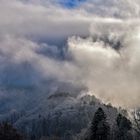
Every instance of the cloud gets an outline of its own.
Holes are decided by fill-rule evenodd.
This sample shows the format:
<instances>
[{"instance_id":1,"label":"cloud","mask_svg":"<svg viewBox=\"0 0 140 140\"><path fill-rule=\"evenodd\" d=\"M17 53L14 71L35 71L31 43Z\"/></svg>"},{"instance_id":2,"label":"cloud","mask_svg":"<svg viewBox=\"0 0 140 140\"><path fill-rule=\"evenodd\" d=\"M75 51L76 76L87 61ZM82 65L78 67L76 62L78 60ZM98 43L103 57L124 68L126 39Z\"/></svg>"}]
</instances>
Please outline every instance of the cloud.
<instances>
[{"instance_id":1,"label":"cloud","mask_svg":"<svg viewBox=\"0 0 140 140\"><path fill-rule=\"evenodd\" d=\"M139 1L137 0L133 1L133 3L129 0L123 1L125 0L108 0L105 2L102 0L88 0L82 4L73 9L64 8L54 1L32 0L27 1L15 0L12 1L8 0L1 0L0 9L0 85L23 86L44 86L44 84L51 79L54 83L69 83L81 87L81 86L85 87L94 94L106 102L111 102L115 105L121 105L127 107L134 107L139 106L139 94L140 90L139 85L140 79L139 68L140 70L139 54L140 48L139 50L140 37L139 33L140 29L139 22L140 24L139 15ZM63 58L61 56L63 52Z\"/></svg>"},{"instance_id":2,"label":"cloud","mask_svg":"<svg viewBox=\"0 0 140 140\"><path fill-rule=\"evenodd\" d=\"M7 1L2 1L0 7L1 11L0 18L2 19L0 23L1 35L7 34L18 36L24 36L28 38L38 40L42 39L48 41L52 40L54 42L58 40L62 40L65 39L70 36L75 35L80 35L87 36L89 33L88 28L91 21L86 15L83 14L86 14L82 11L73 10L71 11L67 9L62 9L61 7L50 4L44 6L40 4L33 4L32 1L29 3L24 3L16 0L12 1L6 0Z\"/></svg>"},{"instance_id":3,"label":"cloud","mask_svg":"<svg viewBox=\"0 0 140 140\"><path fill-rule=\"evenodd\" d=\"M81 73L81 77L82 77L81 81L88 87L89 91L106 102L110 102L110 101L115 105L119 106L120 105L127 107L135 107L140 104L139 103L139 94L140 90L138 84L140 79L139 78L139 56L134 53L139 53L139 46L135 44L132 44L134 45L128 47L125 43L121 45L124 47L122 48L118 52L112 48L113 47L101 41L93 42L92 39L88 39L84 40L80 38L72 38L69 43L71 47L70 46L70 51L72 54L76 64L77 64Z\"/></svg>"},{"instance_id":4,"label":"cloud","mask_svg":"<svg viewBox=\"0 0 140 140\"><path fill-rule=\"evenodd\" d=\"M140 14L140 1L138 0L130 1L132 0L105 0L107 1L101 0L87 0L86 3L84 3L81 7L83 8L90 13L95 14L95 16L107 17L111 17L122 18L122 19L127 18L125 19L130 18L139 18Z\"/></svg>"}]
</instances>

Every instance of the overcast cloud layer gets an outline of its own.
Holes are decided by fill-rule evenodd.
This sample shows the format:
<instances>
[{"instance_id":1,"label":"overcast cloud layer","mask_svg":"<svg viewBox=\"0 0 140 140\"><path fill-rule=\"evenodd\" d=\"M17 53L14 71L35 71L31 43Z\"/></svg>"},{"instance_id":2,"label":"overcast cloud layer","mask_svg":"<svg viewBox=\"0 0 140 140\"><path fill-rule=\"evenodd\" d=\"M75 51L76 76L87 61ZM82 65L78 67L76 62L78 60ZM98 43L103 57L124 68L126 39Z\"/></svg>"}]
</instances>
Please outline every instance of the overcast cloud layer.
<instances>
[{"instance_id":1,"label":"overcast cloud layer","mask_svg":"<svg viewBox=\"0 0 140 140\"><path fill-rule=\"evenodd\" d=\"M33 85L37 86L42 84L45 80L54 79L57 81L65 83L71 83L77 85L83 85L93 94L100 98L104 101L113 103L115 105L121 105L127 107L139 107L140 101L140 52L140 4L139 0L88 0L81 3L72 9L65 7L55 0L0 0L0 85L21 85L28 86Z\"/></svg>"}]
</instances>

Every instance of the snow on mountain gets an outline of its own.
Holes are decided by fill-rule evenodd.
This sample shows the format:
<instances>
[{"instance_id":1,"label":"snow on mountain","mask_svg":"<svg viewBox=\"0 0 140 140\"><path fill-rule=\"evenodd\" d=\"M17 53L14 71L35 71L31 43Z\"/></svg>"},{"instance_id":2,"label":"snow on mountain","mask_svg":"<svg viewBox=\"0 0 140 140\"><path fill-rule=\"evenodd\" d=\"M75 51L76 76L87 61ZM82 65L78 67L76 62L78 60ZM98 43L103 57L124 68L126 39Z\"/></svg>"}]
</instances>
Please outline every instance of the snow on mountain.
<instances>
[{"instance_id":1,"label":"snow on mountain","mask_svg":"<svg viewBox=\"0 0 140 140\"><path fill-rule=\"evenodd\" d=\"M98 107L102 107L108 115L108 120L112 120L110 122L111 125L115 119L117 113L117 109L110 106L105 105L99 100L94 96L86 95L86 94L80 97L76 96L73 94L69 92L62 92L58 91L50 94L46 94L46 93L38 90L32 89L27 89L21 90L14 90L11 93L12 97L16 96L17 96L16 93L20 94L22 90L22 95L18 100L13 103L12 102L12 98L8 101L9 104L5 104L3 99L3 104L0 108L1 111L6 109L7 107L7 111L4 112L0 114L0 119L3 120L7 120L12 123L24 133L30 137L34 134L37 139L41 138L41 136L45 135L49 136L59 134L62 138L71 133L73 136L76 135L81 132L81 130L88 127L93 117L94 113L97 109ZM24 99L24 109L22 105L22 109L21 107L22 103L20 105L22 99ZM10 108L8 109L7 106L9 105L11 104ZM39 92L41 96L38 96L37 92ZM6 101L5 102L7 103L7 99Z\"/></svg>"}]
</instances>

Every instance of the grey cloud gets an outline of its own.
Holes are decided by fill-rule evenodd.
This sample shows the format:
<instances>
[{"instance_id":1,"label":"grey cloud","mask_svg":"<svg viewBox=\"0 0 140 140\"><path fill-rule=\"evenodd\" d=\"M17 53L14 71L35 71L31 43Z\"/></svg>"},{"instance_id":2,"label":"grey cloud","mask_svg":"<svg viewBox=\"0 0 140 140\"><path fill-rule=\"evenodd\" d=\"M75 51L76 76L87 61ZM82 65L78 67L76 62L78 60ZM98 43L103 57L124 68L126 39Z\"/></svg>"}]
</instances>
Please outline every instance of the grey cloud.
<instances>
[{"instance_id":1,"label":"grey cloud","mask_svg":"<svg viewBox=\"0 0 140 140\"><path fill-rule=\"evenodd\" d=\"M81 6L81 7L85 9L90 13L92 13L96 15L94 16L110 17L123 18L121 19L126 18L126 19L129 18L139 18L140 16L140 1L138 0L130 1L132 0L105 0L107 1L101 0L86 0L88 1Z\"/></svg>"},{"instance_id":2,"label":"grey cloud","mask_svg":"<svg viewBox=\"0 0 140 140\"><path fill-rule=\"evenodd\" d=\"M106 102L111 102L115 105L122 105L126 107L134 107L139 106L139 95L140 87L139 89L140 76L139 71L140 67L139 63L139 45L140 41L139 28L139 1L135 0L133 4L130 0L123 1L125 0L107 0L104 4L102 0L98 1L94 1L90 0L75 9L64 9L58 5L54 4L50 1L45 2L40 0L24 2L17 0L2 0L0 6L0 84L17 85L32 85L39 86L43 85L45 81L52 79L58 83L68 83L79 86L85 86L91 92ZM65 60L58 59L60 54L60 49L58 45L61 40L67 40L67 50L65 50ZM121 46L117 51L113 47L118 41ZM50 41L59 43L54 45L49 45L48 42ZM39 42L40 38L45 41Z\"/></svg>"}]
</instances>

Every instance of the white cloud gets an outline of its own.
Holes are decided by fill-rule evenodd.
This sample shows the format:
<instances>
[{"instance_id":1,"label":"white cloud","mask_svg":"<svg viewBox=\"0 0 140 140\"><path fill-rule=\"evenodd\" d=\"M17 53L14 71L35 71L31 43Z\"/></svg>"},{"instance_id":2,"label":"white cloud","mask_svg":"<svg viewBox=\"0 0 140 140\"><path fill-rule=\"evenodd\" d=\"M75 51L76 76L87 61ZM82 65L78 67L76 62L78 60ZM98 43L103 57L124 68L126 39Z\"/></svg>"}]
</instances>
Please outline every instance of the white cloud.
<instances>
[{"instance_id":1,"label":"white cloud","mask_svg":"<svg viewBox=\"0 0 140 140\"><path fill-rule=\"evenodd\" d=\"M140 66L139 51L140 53L139 45L140 41L139 28L139 12L140 4L138 0L133 1L127 0L109 0L105 1L101 0L96 1L89 0L75 9L65 9L56 4L51 1L46 1L38 0L25 2L17 0L1 0L0 9L0 76L1 78L0 83L3 84L5 80L10 84L14 82L17 83L25 84L24 83L37 85L41 83L46 79L52 78L60 82L68 82L79 85L83 85L105 101L114 103L116 105L123 105L129 107L139 106L139 97L140 87L139 89L140 76L139 72ZM46 43L50 40L56 42L67 39L68 49L65 53L67 58L63 60L59 60L56 56L59 52L59 46L51 46ZM116 45L121 45L122 48L117 51L112 48ZM45 41L40 43L39 41L42 37ZM53 54L52 56L48 55L49 51ZM84 39L80 38L82 37L87 37Z\"/></svg>"},{"instance_id":2,"label":"white cloud","mask_svg":"<svg viewBox=\"0 0 140 140\"><path fill-rule=\"evenodd\" d=\"M110 102L110 101L115 105L122 105L126 107L135 107L140 104L139 103L139 96L140 89L138 85L140 81L140 75L138 71L139 71L140 67L139 63L140 63L138 54L139 50L139 46L135 43L136 44L132 44L128 47L126 43L121 42L123 46L123 48L118 52L114 50L111 46L105 44L101 41L95 42L89 39L84 40L79 38L78 39L72 38L69 43L70 47L70 51L78 67L81 74L82 79L81 80L88 88L91 91L97 96L102 99L106 102ZM132 43L132 38L129 38L129 45L131 41ZM138 41L139 43L139 40L135 40L135 42Z\"/></svg>"}]
</instances>

